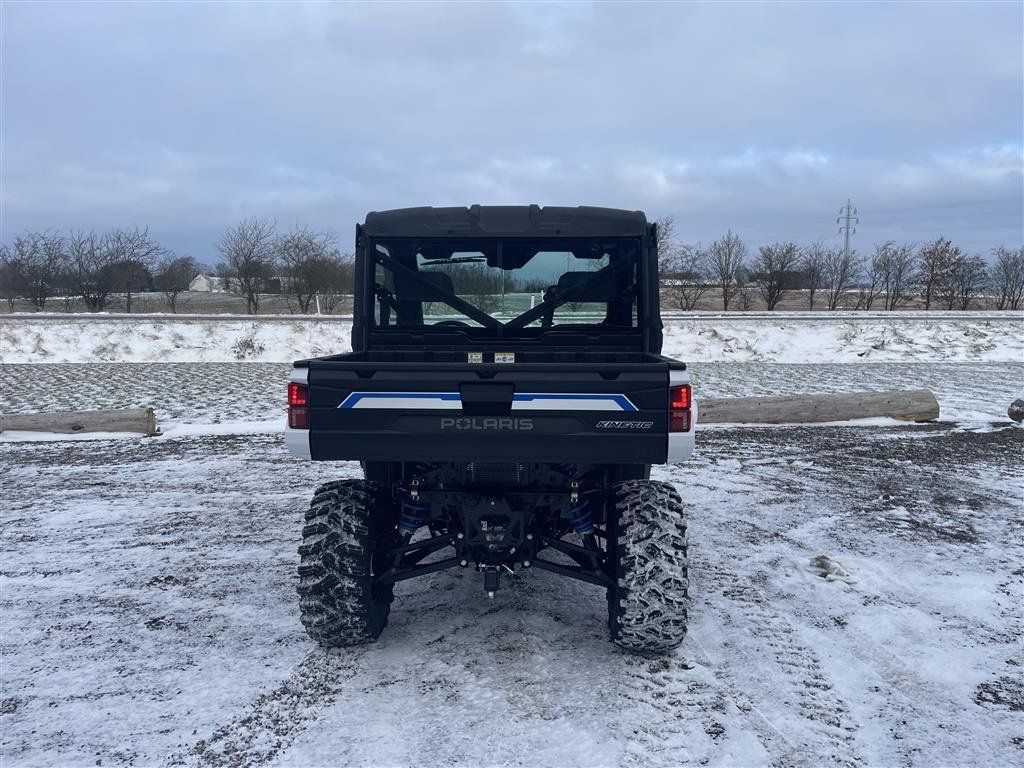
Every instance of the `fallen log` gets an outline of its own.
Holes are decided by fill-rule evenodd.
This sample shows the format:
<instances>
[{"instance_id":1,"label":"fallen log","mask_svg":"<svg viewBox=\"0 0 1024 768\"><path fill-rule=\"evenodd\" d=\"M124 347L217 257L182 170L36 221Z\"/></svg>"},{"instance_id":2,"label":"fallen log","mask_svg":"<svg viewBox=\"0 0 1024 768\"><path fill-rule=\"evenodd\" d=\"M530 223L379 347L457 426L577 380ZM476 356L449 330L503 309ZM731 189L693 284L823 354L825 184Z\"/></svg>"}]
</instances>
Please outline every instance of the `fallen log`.
<instances>
[{"instance_id":1,"label":"fallen log","mask_svg":"<svg viewBox=\"0 0 1024 768\"><path fill-rule=\"evenodd\" d=\"M875 392L712 399L698 399L698 422L706 424L725 423L760 424L813 423L844 421L866 418L886 417L911 422L935 421L939 415L939 406L935 397L928 389Z\"/></svg>"},{"instance_id":2,"label":"fallen log","mask_svg":"<svg viewBox=\"0 0 1024 768\"><path fill-rule=\"evenodd\" d=\"M0 432L19 431L47 432L65 434L72 434L98 432L119 432L136 433L148 436L158 434L155 415L152 408L138 408L86 411L53 412L28 414L10 414L0 415Z\"/></svg>"}]
</instances>

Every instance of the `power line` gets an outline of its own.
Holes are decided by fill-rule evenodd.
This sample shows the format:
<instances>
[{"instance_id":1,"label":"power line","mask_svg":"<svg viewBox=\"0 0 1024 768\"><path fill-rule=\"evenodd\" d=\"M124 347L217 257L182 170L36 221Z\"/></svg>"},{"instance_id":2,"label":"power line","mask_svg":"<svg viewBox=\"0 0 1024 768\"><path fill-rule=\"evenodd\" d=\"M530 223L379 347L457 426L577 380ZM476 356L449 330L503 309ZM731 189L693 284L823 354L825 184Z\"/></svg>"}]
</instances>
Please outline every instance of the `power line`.
<instances>
[{"instance_id":1,"label":"power line","mask_svg":"<svg viewBox=\"0 0 1024 768\"><path fill-rule=\"evenodd\" d=\"M842 225L839 230L839 234L844 234L844 258L848 259L850 250L850 239L851 235L856 233L855 225L859 223L858 212L856 208L852 207L849 197L847 203L840 211L835 223L841 223Z\"/></svg>"}]
</instances>

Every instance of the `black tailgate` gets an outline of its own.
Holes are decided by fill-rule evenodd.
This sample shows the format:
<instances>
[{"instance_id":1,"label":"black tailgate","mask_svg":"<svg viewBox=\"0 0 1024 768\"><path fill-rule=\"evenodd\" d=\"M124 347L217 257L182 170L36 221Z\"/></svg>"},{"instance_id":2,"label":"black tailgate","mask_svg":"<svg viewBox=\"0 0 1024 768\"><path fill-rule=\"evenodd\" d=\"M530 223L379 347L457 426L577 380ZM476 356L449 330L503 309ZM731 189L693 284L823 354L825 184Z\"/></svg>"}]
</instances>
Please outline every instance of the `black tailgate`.
<instances>
[{"instance_id":1,"label":"black tailgate","mask_svg":"<svg viewBox=\"0 0 1024 768\"><path fill-rule=\"evenodd\" d=\"M319 460L533 462L658 463L666 461L669 361L622 364L549 364L377 363L337 360L308 360L312 458Z\"/></svg>"}]
</instances>

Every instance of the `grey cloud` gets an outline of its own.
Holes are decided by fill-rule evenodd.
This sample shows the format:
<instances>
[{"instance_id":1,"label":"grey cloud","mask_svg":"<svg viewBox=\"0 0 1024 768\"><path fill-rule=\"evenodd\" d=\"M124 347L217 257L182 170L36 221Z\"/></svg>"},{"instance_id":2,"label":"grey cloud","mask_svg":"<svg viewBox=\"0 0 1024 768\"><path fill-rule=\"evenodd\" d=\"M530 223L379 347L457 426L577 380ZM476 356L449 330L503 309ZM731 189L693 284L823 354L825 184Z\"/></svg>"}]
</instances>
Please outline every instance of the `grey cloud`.
<instances>
[{"instance_id":1,"label":"grey cloud","mask_svg":"<svg viewBox=\"0 0 1024 768\"><path fill-rule=\"evenodd\" d=\"M344 237L367 210L407 205L518 202L606 204L675 214L687 238L707 241L729 226L755 241L792 237L804 240L834 236L834 213L849 195L862 210L861 238L923 239L945 233L975 251L1023 240L1022 7L1018 4L742 4L518 4L139 4L63 5L7 2L2 7L3 159L0 234L5 240L24 227L147 223L173 246L210 259L217 231L238 217L254 214L336 228Z\"/></svg>"}]
</instances>

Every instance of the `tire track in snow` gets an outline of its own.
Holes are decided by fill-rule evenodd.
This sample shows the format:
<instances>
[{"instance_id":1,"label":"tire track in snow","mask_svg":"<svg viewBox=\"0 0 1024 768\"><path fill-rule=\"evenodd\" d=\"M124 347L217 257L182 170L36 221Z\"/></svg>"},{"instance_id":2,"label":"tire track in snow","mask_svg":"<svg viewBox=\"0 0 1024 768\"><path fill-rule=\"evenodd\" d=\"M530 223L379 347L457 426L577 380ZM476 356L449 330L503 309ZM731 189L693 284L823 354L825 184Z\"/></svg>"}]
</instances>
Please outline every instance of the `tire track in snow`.
<instances>
[{"instance_id":1,"label":"tire track in snow","mask_svg":"<svg viewBox=\"0 0 1024 768\"><path fill-rule=\"evenodd\" d=\"M718 591L730 602L707 605L720 613L722 628L731 627L730 637L720 643L730 656L729 665L718 663L708 652L706 646L700 646L722 682L734 696L740 710L754 711L768 726L771 733L762 733L769 740L776 734L786 745L785 752L773 749L778 766L792 764L854 766L864 764L857 751L854 736L858 729L847 703L839 696L812 648L799 641L788 618L771 608L771 598L748 577L711 567L703 571L708 580L705 587L707 595ZM751 700L774 701L782 715L797 713L801 721L795 725L789 716L767 716L763 711L754 709Z\"/></svg>"},{"instance_id":2,"label":"tire track in snow","mask_svg":"<svg viewBox=\"0 0 1024 768\"><path fill-rule=\"evenodd\" d=\"M228 766L239 768L264 765L273 759L290 744L297 734L318 718L338 695L346 682L356 675L364 648L330 651L316 648L309 653L277 688L258 697L247 711L230 722L215 728L209 737L198 741L183 751L174 752L168 759L168 764L199 767Z\"/></svg>"}]
</instances>

